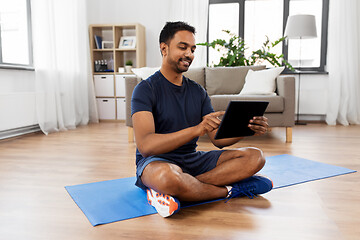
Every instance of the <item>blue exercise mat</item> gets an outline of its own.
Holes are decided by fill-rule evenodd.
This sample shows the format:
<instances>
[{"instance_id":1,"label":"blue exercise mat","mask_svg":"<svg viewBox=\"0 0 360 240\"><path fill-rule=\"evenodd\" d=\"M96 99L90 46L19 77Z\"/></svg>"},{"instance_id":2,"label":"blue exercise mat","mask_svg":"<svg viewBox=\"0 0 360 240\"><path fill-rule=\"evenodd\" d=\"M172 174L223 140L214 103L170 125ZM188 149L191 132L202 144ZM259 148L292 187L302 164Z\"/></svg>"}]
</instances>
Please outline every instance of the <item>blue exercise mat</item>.
<instances>
[{"instance_id":1,"label":"blue exercise mat","mask_svg":"<svg viewBox=\"0 0 360 240\"><path fill-rule=\"evenodd\" d=\"M93 226L139 217L156 213L155 209L147 203L146 192L135 186L135 177L126 178L64 187L68 192L75 202L83 212ZM259 172L273 179L274 189L315 180L356 172L356 171L345 168L317 162L289 155L279 155L266 158L267 161L265 167ZM220 200L192 203L182 203L182 207L188 207Z\"/></svg>"}]
</instances>

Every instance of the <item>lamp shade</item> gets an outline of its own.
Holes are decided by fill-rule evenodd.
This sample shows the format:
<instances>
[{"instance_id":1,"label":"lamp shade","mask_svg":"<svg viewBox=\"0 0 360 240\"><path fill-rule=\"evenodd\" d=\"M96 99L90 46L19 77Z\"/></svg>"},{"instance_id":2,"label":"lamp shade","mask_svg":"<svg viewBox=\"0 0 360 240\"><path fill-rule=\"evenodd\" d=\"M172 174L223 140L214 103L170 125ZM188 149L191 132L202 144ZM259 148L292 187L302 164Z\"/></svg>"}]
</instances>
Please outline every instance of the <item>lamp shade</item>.
<instances>
[{"instance_id":1,"label":"lamp shade","mask_svg":"<svg viewBox=\"0 0 360 240\"><path fill-rule=\"evenodd\" d=\"M286 26L284 36L286 36L290 39L295 38L316 38L317 36L315 17L314 15L293 15L288 17Z\"/></svg>"}]
</instances>

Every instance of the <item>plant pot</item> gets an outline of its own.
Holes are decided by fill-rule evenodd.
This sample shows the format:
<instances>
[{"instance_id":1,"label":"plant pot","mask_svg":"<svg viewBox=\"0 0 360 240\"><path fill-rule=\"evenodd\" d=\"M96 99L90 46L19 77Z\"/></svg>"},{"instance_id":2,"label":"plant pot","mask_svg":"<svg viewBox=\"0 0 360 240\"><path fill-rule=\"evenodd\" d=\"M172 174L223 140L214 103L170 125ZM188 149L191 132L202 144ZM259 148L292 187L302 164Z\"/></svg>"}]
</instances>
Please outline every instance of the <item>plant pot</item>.
<instances>
[{"instance_id":1,"label":"plant pot","mask_svg":"<svg viewBox=\"0 0 360 240\"><path fill-rule=\"evenodd\" d=\"M131 73L132 71L131 72L132 66L125 66L125 72L127 73Z\"/></svg>"}]
</instances>

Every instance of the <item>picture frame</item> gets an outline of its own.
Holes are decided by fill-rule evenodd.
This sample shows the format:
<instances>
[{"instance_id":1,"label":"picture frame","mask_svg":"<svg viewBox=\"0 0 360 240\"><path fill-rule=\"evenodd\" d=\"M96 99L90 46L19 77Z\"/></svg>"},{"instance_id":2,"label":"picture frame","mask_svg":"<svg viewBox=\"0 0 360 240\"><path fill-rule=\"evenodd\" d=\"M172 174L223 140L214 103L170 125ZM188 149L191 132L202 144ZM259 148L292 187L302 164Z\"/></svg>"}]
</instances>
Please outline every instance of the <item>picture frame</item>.
<instances>
[{"instance_id":1,"label":"picture frame","mask_svg":"<svg viewBox=\"0 0 360 240\"><path fill-rule=\"evenodd\" d=\"M113 41L102 41L102 49L112 49L113 47Z\"/></svg>"},{"instance_id":2,"label":"picture frame","mask_svg":"<svg viewBox=\"0 0 360 240\"><path fill-rule=\"evenodd\" d=\"M132 49L136 47L136 36L124 36L122 37L121 37L118 48L121 49Z\"/></svg>"}]
</instances>

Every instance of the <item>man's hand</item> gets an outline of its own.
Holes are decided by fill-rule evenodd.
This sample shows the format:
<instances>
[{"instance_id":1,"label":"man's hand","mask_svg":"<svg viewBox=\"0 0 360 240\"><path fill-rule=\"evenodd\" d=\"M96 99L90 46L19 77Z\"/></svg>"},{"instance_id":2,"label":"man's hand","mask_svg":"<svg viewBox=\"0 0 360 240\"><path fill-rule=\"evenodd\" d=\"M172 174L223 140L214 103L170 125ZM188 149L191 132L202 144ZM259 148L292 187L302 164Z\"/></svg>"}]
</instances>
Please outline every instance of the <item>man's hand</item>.
<instances>
[{"instance_id":1,"label":"man's hand","mask_svg":"<svg viewBox=\"0 0 360 240\"><path fill-rule=\"evenodd\" d=\"M262 135L266 133L268 128L268 120L266 117L262 116L256 116L251 119L249 124L249 128L255 132L254 136L258 136Z\"/></svg>"},{"instance_id":2,"label":"man's hand","mask_svg":"<svg viewBox=\"0 0 360 240\"><path fill-rule=\"evenodd\" d=\"M197 128L199 131L199 136L202 136L217 129L219 126L221 122L221 120L217 117L224 115L225 113L225 111L217 111L219 112L214 112L204 116L202 121L198 126L197 124Z\"/></svg>"}]
</instances>

